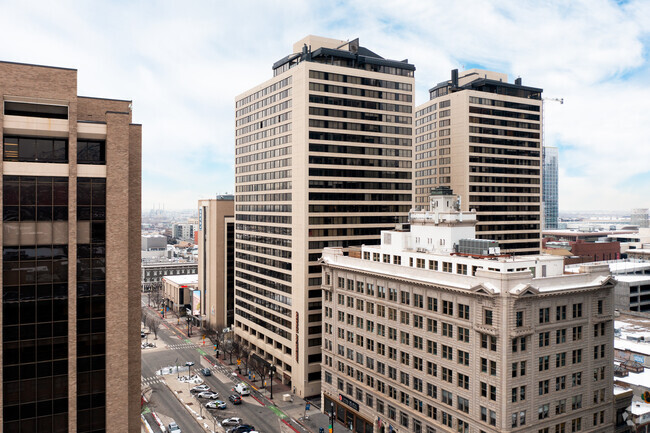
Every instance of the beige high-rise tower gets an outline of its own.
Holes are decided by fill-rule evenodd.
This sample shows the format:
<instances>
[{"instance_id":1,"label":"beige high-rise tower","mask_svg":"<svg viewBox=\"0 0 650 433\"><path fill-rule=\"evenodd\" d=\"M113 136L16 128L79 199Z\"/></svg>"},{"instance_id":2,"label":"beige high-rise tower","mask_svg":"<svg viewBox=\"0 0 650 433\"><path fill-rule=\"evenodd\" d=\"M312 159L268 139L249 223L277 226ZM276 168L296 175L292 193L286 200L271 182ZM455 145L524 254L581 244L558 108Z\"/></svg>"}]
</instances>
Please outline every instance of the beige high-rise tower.
<instances>
[{"instance_id":1,"label":"beige high-rise tower","mask_svg":"<svg viewBox=\"0 0 650 433\"><path fill-rule=\"evenodd\" d=\"M214 199L199 200L198 237L198 271L199 289L201 293L201 315L204 322L203 325L209 329L219 332L233 324L234 304L234 195L221 195Z\"/></svg>"},{"instance_id":2,"label":"beige high-rise tower","mask_svg":"<svg viewBox=\"0 0 650 433\"><path fill-rule=\"evenodd\" d=\"M405 221L412 202L412 127L414 66L405 61L387 60L360 45L358 40L344 41L309 36L294 45L292 53L273 65L274 77L236 97L236 125L235 334L258 355L277 368L276 376L294 387L299 395L316 395L320 391L321 335L321 270L318 260L324 247L378 244L380 231Z\"/></svg>"},{"instance_id":3,"label":"beige high-rise tower","mask_svg":"<svg viewBox=\"0 0 650 433\"><path fill-rule=\"evenodd\" d=\"M430 90L430 101L417 107L415 125L415 208L420 209L427 205L430 190L437 186L449 186L462 197L462 210L477 209L476 238L497 240L505 254L540 254L541 227L542 89L523 86L520 78L508 84L506 74L476 69L471 69L458 74L457 70L452 71L452 80L441 82Z\"/></svg>"},{"instance_id":4,"label":"beige high-rise tower","mask_svg":"<svg viewBox=\"0 0 650 433\"><path fill-rule=\"evenodd\" d=\"M0 186L2 193L0 242L2 246L1 283L3 292L0 396L3 410L0 414L1 429L4 433L25 432L140 432L140 340L138 333L140 314L140 229L141 207L141 125L132 124L131 101L77 96L77 70L0 62L0 76L2 151Z\"/></svg>"}]
</instances>

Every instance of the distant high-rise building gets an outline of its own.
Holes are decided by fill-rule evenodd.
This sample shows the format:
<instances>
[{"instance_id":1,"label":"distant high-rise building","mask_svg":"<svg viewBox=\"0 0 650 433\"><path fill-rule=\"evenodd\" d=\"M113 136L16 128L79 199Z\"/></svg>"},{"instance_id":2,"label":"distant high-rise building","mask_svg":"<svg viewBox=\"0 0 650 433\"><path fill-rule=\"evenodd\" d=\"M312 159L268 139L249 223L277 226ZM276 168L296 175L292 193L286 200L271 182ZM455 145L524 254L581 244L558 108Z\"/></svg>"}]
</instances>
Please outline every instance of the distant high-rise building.
<instances>
[{"instance_id":1,"label":"distant high-rise building","mask_svg":"<svg viewBox=\"0 0 650 433\"><path fill-rule=\"evenodd\" d=\"M543 186L542 191L543 195L544 225L543 229L558 229L558 160L559 156L557 147L544 146L542 150L543 154Z\"/></svg>"},{"instance_id":2,"label":"distant high-rise building","mask_svg":"<svg viewBox=\"0 0 650 433\"><path fill-rule=\"evenodd\" d=\"M252 350L277 368L277 377L294 387L300 396L319 394L321 374L321 268L318 262L323 248L378 243L380 231L405 221L412 202L412 135L414 66L406 61L387 60L359 44L359 40L345 41L309 36L295 44L292 53L273 64L273 78L236 97L236 203L235 332Z\"/></svg>"},{"instance_id":3,"label":"distant high-rise building","mask_svg":"<svg viewBox=\"0 0 650 433\"><path fill-rule=\"evenodd\" d=\"M0 120L3 144L0 184L3 193L1 242L2 246L2 366L0 370L2 389L1 429L4 433L27 432L140 432L140 340L138 333L141 312L138 286L140 278L141 162L141 126L132 123L131 101L77 96L77 70L70 69L0 62L0 91L3 111Z\"/></svg>"},{"instance_id":4,"label":"distant high-rise building","mask_svg":"<svg viewBox=\"0 0 650 433\"><path fill-rule=\"evenodd\" d=\"M497 240L503 252L511 254L532 254L541 252L541 171L542 89L522 85L520 77L513 83L508 83L506 74L476 69L472 69L459 73L453 69L451 80L441 82L430 90L430 100L416 109L414 163L415 195L414 208L419 209L427 206L430 189L439 186L448 186L461 195L461 210L476 209L478 219L476 238Z\"/></svg>"},{"instance_id":5,"label":"distant high-rise building","mask_svg":"<svg viewBox=\"0 0 650 433\"><path fill-rule=\"evenodd\" d=\"M648 208L638 208L632 210L631 219L631 224L636 225L640 228L646 228L650 227L649 221Z\"/></svg>"},{"instance_id":6,"label":"distant high-rise building","mask_svg":"<svg viewBox=\"0 0 650 433\"><path fill-rule=\"evenodd\" d=\"M215 199L199 200L198 221L198 286L201 293L202 304L201 313L206 326L211 329L219 332L233 324L234 314L234 195L220 195Z\"/></svg>"}]
</instances>

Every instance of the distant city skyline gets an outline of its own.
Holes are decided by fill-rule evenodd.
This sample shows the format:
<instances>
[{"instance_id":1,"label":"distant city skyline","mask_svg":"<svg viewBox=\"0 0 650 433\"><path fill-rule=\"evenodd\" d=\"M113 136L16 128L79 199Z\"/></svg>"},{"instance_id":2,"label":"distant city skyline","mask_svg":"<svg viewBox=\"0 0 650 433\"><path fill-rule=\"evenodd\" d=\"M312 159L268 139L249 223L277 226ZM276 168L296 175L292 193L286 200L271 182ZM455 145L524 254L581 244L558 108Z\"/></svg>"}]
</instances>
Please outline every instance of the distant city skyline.
<instances>
[{"instance_id":1,"label":"distant city skyline","mask_svg":"<svg viewBox=\"0 0 650 433\"><path fill-rule=\"evenodd\" d=\"M599 209L616 211L650 206L650 170L650 146L643 145L650 133L650 90L643 79L649 75L650 3L639 1L602 1L561 3L478 2L408 3L377 2L372 8L357 2L307 2L210 4L206 1L183 5L174 2L94 3L67 0L54 5L43 1L0 4L6 33L24 35L0 47L0 60L69 67L85 71L79 78L79 94L109 95L134 101L134 121L143 123L143 211L163 202L166 210L196 208L196 200L234 191L234 98L253 82L262 82L271 77L270 64L286 55L286 46L309 34L342 39L359 38L387 59L405 55L416 68L415 106L428 100L428 89L447 79L451 69L465 70L476 67L507 73L510 81L522 76L523 82L544 88L544 97L565 99L562 105L549 101L545 106L546 145L559 147L559 212Z\"/></svg>"}]
</instances>

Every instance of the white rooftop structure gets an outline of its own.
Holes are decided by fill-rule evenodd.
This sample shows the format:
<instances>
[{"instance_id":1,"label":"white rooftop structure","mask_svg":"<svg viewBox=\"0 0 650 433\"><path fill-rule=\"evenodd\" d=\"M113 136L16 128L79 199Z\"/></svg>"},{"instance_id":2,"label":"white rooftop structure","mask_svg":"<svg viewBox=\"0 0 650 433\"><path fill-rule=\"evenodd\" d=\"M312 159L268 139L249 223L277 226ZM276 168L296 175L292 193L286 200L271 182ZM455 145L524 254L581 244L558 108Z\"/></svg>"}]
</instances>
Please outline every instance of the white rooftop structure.
<instances>
[{"instance_id":1,"label":"white rooftop structure","mask_svg":"<svg viewBox=\"0 0 650 433\"><path fill-rule=\"evenodd\" d=\"M361 246L362 262L351 262L344 259L342 250L335 248L324 248L323 261L334 264L338 261L346 262L346 267L376 274L389 273L393 276L427 282L451 285L469 290L476 290L480 284L482 289L494 293L507 291L517 295L528 289L538 293L593 287L600 285L610 278L608 265L583 266L578 273L566 276L562 257L553 255L500 256L496 250L494 255L479 257L456 252L455 247L461 239L474 239L475 214L471 212L459 212L456 198L450 190L440 191L433 190L429 211L410 212L411 231L399 229L381 232L381 245Z\"/></svg>"},{"instance_id":2,"label":"white rooftop structure","mask_svg":"<svg viewBox=\"0 0 650 433\"><path fill-rule=\"evenodd\" d=\"M164 280L174 284L181 285L198 285L198 274L189 274L187 275L178 275L168 276L164 277Z\"/></svg>"}]
</instances>

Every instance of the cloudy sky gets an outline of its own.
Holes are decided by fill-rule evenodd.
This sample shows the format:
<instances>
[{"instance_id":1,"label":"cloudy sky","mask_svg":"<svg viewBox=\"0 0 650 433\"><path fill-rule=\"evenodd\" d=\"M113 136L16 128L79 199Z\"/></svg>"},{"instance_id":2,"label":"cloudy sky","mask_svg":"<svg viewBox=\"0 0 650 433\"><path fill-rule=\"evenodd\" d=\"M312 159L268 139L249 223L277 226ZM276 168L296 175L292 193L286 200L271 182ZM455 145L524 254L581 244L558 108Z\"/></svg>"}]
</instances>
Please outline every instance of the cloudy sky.
<instances>
[{"instance_id":1,"label":"cloudy sky","mask_svg":"<svg viewBox=\"0 0 650 433\"><path fill-rule=\"evenodd\" d=\"M291 52L292 44L310 33L345 40L360 37L360 43L387 58L409 61L416 65L416 105L427 101L429 87L449 77L451 69L478 67L508 73L510 82L520 75L524 84L543 88L547 98L564 98L564 104L546 103L546 144L560 147L560 211L589 210L626 210L637 207L650 207L650 2L639 0L527 1L517 0L299 1L295 0L235 1L18 1L0 0L3 40L0 46L0 60L78 68L78 94L133 100L134 121L143 124L143 210L163 205L168 209L195 208L197 199L234 191L234 96L272 77L271 64Z\"/></svg>"}]
</instances>

